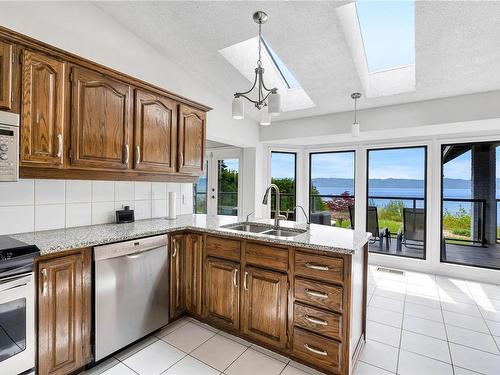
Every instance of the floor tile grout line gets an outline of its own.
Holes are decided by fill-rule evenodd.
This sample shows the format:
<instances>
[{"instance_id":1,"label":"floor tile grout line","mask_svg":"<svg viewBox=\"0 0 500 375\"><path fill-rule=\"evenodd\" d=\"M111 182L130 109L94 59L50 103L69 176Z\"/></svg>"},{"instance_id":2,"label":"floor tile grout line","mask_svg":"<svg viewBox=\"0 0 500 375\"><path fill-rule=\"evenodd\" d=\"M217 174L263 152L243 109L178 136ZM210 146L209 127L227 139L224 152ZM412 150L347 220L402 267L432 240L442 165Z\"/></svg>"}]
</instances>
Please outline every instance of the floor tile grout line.
<instances>
[{"instance_id":1,"label":"floor tile grout line","mask_svg":"<svg viewBox=\"0 0 500 375\"><path fill-rule=\"evenodd\" d=\"M363 363L377 368L388 372L393 374L397 374L397 370L396 372L393 372L387 369L380 366L376 365L373 364L360 359L358 361Z\"/></svg>"},{"instance_id":2,"label":"floor tile grout line","mask_svg":"<svg viewBox=\"0 0 500 375\"><path fill-rule=\"evenodd\" d=\"M231 362L222 372L223 373L225 373L239 358L246 352L250 349L250 347L246 347L246 349Z\"/></svg>"},{"instance_id":3,"label":"floor tile grout line","mask_svg":"<svg viewBox=\"0 0 500 375\"><path fill-rule=\"evenodd\" d=\"M481 310L477 305L477 301L476 303L476 307L477 307L482 318L493 340L493 341L497 347L497 348L499 351L500 354L500 347L499 343L495 339L495 334L494 336L487 322L490 320L485 319L483 314Z\"/></svg>"},{"instance_id":4,"label":"floor tile grout line","mask_svg":"<svg viewBox=\"0 0 500 375\"><path fill-rule=\"evenodd\" d=\"M397 374L399 369L399 364L401 349L402 340L403 336L403 331L405 314L406 304L407 295L405 290L405 295L404 300L402 317L401 322L400 335L398 353L397 357L395 373Z\"/></svg>"},{"instance_id":5,"label":"floor tile grout line","mask_svg":"<svg viewBox=\"0 0 500 375\"><path fill-rule=\"evenodd\" d=\"M132 368L130 367L126 364L121 361L118 362L122 364L131 370L133 372L138 375L140 375L140 373L136 371Z\"/></svg>"}]
</instances>

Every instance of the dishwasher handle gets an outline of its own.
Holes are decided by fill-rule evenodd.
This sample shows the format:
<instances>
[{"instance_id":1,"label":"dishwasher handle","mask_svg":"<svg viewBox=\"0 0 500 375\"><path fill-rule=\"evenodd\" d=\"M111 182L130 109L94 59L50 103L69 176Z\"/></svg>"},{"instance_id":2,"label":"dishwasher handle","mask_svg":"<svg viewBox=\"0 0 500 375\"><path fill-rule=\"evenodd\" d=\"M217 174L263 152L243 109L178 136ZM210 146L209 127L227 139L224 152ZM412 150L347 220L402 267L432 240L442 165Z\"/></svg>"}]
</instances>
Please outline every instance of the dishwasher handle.
<instances>
[{"instance_id":1,"label":"dishwasher handle","mask_svg":"<svg viewBox=\"0 0 500 375\"><path fill-rule=\"evenodd\" d=\"M157 248L163 247L168 248L168 239L166 234L158 236L143 238L135 240L94 247L94 259L96 262L102 260L126 256L129 258L137 258L147 251Z\"/></svg>"}]
</instances>

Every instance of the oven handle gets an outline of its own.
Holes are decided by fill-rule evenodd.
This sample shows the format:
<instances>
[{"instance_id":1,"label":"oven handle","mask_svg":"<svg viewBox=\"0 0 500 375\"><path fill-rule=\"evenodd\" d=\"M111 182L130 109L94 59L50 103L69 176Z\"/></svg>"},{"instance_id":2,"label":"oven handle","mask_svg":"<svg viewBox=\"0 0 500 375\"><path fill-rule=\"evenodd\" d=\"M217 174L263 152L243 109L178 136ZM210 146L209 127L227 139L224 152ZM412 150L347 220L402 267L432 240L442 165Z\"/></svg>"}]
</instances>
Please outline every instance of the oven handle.
<instances>
[{"instance_id":1,"label":"oven handle","mask_svg":"<svg viewBox=\"0 0 500 375\"><path fill-rule=\"evenodd\" d=\"M0 291L5 291L14 289L25 286L30 283L32 282L32 275L31 273L27 275L23 275L16 277L12 278L3 280L0 281Z\"/></svg>"}]
</instances>

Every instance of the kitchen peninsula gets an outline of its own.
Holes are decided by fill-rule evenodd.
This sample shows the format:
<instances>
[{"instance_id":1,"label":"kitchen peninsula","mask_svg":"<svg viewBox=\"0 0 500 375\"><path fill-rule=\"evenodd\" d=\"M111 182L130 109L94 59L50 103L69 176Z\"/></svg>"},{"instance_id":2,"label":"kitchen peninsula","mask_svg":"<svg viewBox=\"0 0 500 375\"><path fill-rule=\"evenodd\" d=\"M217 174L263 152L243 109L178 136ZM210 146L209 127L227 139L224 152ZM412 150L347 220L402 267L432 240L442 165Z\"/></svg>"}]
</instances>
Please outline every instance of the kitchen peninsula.
<instances>
[{"instance_id":1,"label":"kitchen peninsula","mask_svg":"<svg viewBox=\"0 0 500 375\"><path fill-rule=\"evenodd\" d=\"M204 322L330 374L351 374L365 339L366 320L367 250L368 233L312 224L308 227L294 222L281 222L279 228L274 227L270 219L242 222L236 217L197 215L181 215L176 220L154 219L125 224L107 224L13 235L17 240L38 245L41 255L37 265L39 304L51 305L47 298L64 298L64 293L76 293L76 296L65 296L66 303L80 311L63 320L51 321L39 316L39 330L43 331L46 324L52 332L73 330L71 337L81 343L53 343L72 360L67 361L65 373L77 370L93 361L90 323L92 318L92 248L95 246L168 234L168 267L170 287L170 322L186 314ZM49 346L44 340L58 340L57 335L39 335L39 367L58 367L57 358L40 349ZM75 288L65 289L64 281L46 275L52 264L58 267L66 259L72 276L65 275L67 283L74 284ZM82 347L82 353L71 352L73 347ZM54 312L41 310L47 316L55 316Z\"/></svg>"}]
</instances>

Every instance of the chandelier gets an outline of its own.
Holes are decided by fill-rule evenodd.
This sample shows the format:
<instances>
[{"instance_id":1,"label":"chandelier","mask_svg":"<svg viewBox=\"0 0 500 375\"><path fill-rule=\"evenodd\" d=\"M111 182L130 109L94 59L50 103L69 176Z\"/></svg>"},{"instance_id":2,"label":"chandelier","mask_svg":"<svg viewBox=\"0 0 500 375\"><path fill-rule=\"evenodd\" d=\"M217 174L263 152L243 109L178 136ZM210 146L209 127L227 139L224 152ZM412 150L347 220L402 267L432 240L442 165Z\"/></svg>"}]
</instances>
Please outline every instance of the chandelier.
<instances>
[{"instance_id":1,"label":"chandelier","mask_svg":"<svg viewBox=\"0 0 500 375\"><path fill-rule=\"evenodd\" d=\"M242 92L235 92L232 104L232 117L235 119L244 119L244 98L250 102L259 110L264 109L262 116L261 125L270 125L270 115L278 115L280 112L280 97L277 88L268 89L265 84L263 79L264 69L261 61L262 35L261 28L263 24L267 22L268 17L266 13L262 11L258 11L253 14L253 20L259 25L258 48L258 55L257 66L255 69L255 78L252 86L248 91ZM257 92L255 99L251 99L250 94L255 88Z\"/></svg>"},{"instance_id":2,"label":"chandelier","mask_svg":"<svg viewBox=\"0 0 500 375\"><path fill-rule=\"evenodd\" d=\"M358 92L354 92L350 96L354 101L354 121L351 126L351 135L354 137L358 137L360 134L360 125L358 121L357 120L357 101L361 98L362 94Z\"/></svg>"}]
</instances>

